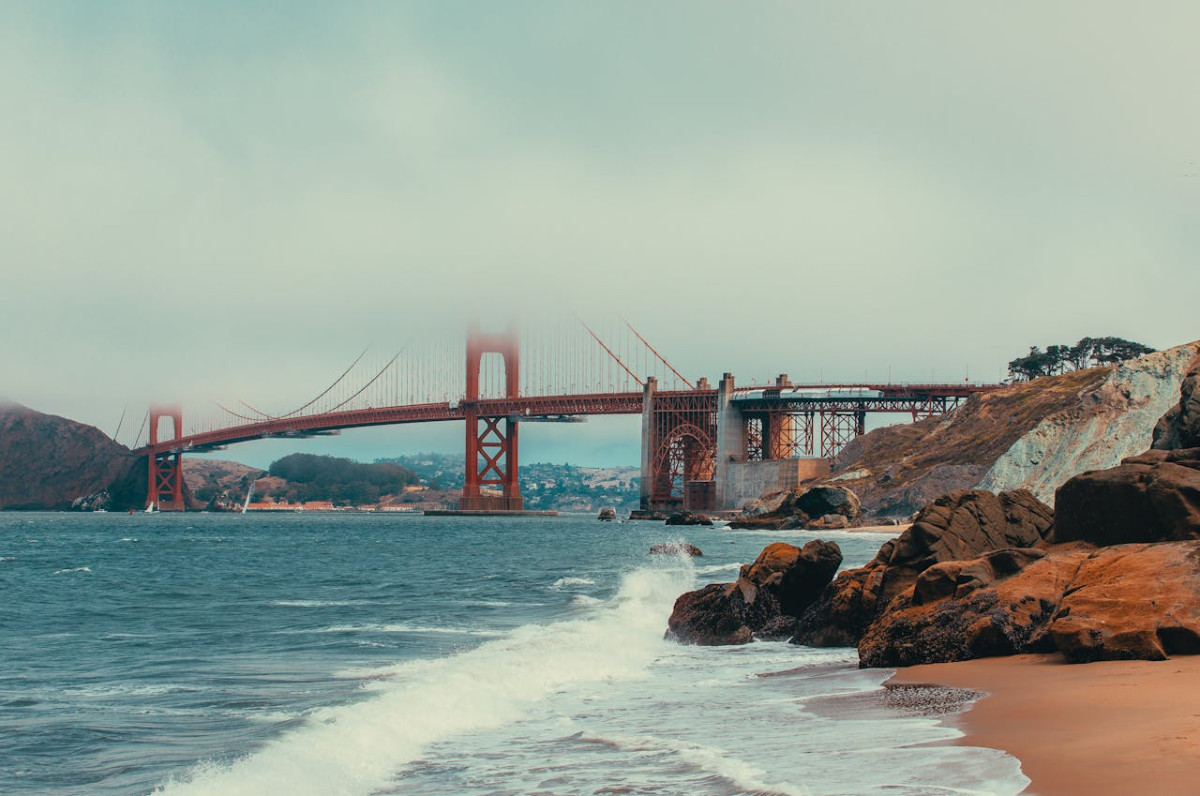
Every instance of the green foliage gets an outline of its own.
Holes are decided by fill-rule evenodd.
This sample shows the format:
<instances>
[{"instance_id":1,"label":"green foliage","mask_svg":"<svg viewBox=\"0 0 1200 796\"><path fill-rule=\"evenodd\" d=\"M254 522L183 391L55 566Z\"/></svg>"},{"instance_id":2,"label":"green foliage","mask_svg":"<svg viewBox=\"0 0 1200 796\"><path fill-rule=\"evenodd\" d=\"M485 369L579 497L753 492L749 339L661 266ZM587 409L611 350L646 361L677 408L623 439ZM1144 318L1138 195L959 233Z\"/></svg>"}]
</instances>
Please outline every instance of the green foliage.
<instances>
[{"instance_id":1,"label":"green foliage","mask_svg":"<svg viewBox=\"0 0 1200 796\"><path fill-rule=\"evenodd\" d=\"M301 502L319 500L330 500L340 505L376 504L382 496L401 493L405 486L418 484L419 480L413 471L394 463L363 464L349 459L307 454L293 454L271 463L268 475L286 480L288 484L284 494L274 494L278 498L285 498L290 502Z\"/></svg>"},{"instance_id":2,"label":"green foliage","mask_svg":"<svg viewBox=\"0 0 1200 796\"><path fill-rule=\"evenodd\" d=\"M1085 337L1073 345L1050 345L1043 352L1038 346L1031 347L1028 355L1008 362L1009 377L1015 381L1025 381L1044 376L1055 375L1075 370L1123 361L1154 352L1153 348L1121 338L1109 337Z\"/></svg>"}]
</instances>

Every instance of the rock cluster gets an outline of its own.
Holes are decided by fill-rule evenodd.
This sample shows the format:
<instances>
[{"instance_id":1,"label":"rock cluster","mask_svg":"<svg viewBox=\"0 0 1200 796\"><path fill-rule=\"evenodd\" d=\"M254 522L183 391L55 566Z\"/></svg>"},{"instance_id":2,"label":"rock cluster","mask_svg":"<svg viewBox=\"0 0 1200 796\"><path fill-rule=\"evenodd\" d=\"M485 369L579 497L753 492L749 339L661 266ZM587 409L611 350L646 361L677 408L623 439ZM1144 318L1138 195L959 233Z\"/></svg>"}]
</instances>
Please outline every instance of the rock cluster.
<instances>
[{"instance_id":1,"label":"rock cluster","mask_svg":"<svg viewBox=\"0 0 1200 796\"><path fill-rule=\"evenodd\" d=\"M911 587L926 569L943 562L971 559L992 551L1013 547L1030 547L1042 541L1049 532L1053 521L1052 511L1026 491L1005 492L998 495L980 490L957 490L933 501L920 512L912 525L896 539L885 542L873 560L863 567L845 572L829 585L819 600L800 620L795 641L813 646L854 646L868 627L898 594Z\"/></svg>"},{"instance_id":2,"label":"rock cluster","mask_svg":"<svg viewBox=\"0 0 1200 796\"><path fill-rule=\"evenodd\" d=\"M839 486L819 486L784 494L779 501L763 505L761 511L751 511L730 522L730 528L784 529L809 528L819 529L848 527L861 513L861 502L852 490Z\"/></svg>"},{"instance_id":3,"label":"rock cluster","mask_svg":"<svg viewBox=\"0 0 1200 796\"><path fill-rule=\"evenodd\" d=\"M667 637L686 643L709 645L743 644L755 638L788 638L794 631L797 618L815 601L841 564L842 556L837 544L813 540L800 548L784 543L775 543L765 548L752 565L742 566L737 582L711 585L678 597L668 624Z\"/></svg>"}]
</instances>

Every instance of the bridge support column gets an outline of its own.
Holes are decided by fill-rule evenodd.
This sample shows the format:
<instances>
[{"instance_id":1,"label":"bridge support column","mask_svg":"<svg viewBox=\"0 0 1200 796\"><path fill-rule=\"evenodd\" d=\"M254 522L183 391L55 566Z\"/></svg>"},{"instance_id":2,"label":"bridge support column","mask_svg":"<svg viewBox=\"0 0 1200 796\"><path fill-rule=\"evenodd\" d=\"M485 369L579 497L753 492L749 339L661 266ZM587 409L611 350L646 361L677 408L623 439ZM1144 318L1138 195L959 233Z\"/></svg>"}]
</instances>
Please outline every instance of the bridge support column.
<instances>
[{"instance_id":1,"label":"bridge support column","mask_svg":"<svg viewBox=\"0 0 1200 796\"><path fill-rule=\"evenodd\" d=\"M163 511L184 510L182 456L180 452L155 452L148 453L148 491L146 505ZM160 443L170 440L159 440L159 427L163 418L171 418L173 435L170 439L180 439L183 430L182 411L180 407L156 407L150 408L149 421L149 444L152 449Z\"/></svg>"},{"instance_id":2,"label":"bridge support column","mask_svg":"<svg viewBox=\"0 0 1200 796\"><path fill-rule=\"evenodd\" d=\"M474 322L469 328L466 352L466 394L463 402L466 425L466 475L462 497L459 504L459 511L524 511L524 501L520 493L518 466L518 423L515 418L479 415L481 365L484 354L497 353L503 358L505 378L505 398L512 399L519 398L519 341L515 329L510 327L506 332L493 334L482 333ZM501 495L483 493L483 487L499 488Z\"/></svg>"},{"instance_id":3,"label":"bridge support column","mask_svg":"<svg viewBox=\"0 0 1200 796\"><path fill-rule=\"evenodd\" d=\"M735 384L734 376L730 373L725 373L718 385L716 412L716 448L714 460L715 502L717 507L723 509L728 508L731 498L729 485L731 464L744 463L747 459L747 446L748 442L747 423L743 414L731 401Z\"/></svg>"}]
</instances>

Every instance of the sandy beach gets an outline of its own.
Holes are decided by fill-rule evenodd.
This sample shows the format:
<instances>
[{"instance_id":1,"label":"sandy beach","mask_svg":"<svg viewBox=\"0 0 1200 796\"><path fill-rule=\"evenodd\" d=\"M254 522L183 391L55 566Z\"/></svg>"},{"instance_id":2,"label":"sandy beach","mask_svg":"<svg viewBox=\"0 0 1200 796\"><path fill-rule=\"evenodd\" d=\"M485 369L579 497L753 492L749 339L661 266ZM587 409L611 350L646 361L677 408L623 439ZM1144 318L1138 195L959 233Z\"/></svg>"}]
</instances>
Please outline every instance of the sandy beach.
<instances>
[{"instance_id":1,"label":"sandy beach","mask_svg":"<svg viewBox=\"0 0 1200 796\"><path fill-rule=\"evenodd\" d=\"M1200 790L1200 656L1179 656L1164 662L1128 661L1069 665L1056 656L1025 655L954 663L917 666L900 670L890 683L903 685L934 684L972 689L989 694L967 711L950 719L967 734L958 743L1002 749L1016 756L1032 783L1023 793L1033 796L1128 796L1133 793L1160 796L1191 796Z\"/></svg>"}]
</instances>

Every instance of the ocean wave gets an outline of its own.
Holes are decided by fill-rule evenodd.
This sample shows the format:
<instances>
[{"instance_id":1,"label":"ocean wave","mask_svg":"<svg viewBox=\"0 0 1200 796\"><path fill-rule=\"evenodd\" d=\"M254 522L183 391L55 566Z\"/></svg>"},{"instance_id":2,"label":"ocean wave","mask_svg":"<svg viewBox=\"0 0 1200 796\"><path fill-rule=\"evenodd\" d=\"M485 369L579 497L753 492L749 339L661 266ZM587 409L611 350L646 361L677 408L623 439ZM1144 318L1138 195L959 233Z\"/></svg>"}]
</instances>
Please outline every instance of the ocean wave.
<instances>
[{"instance_id":1,"label":"ocean wave","mask_svg":"<svg viewBox=\"0 0 1200 796\"><path fill-rule=\"evenodd\" d=\"M685 766L709 775L719 781L711 784L727 786L717 790L731 789L739 793L752 793L758 796L811 796L809 789L786 784L773 784L762 781L766 773L753 765L732 755L723 749L681 741L676 741L650 736L617 736L613 737L591 736L581 733L576 738L579 742L598 744L622 751L642 754L655 753L675 759Z\"/></svg>"},{"instance_id":2,"label":"ocean wave","mask_svg":"<svg viewBox=\"0 0 1200 796\"><path fill-rule=\"evenodd\" d=\"M722 565L708 565L695 568L698 575L714 574L718 572L729 571L735 572L740 570L741 564L736 562Z\"/></svg>"},{"instance_id":3,"label":"ocean wave","mask_svg":"<svg viewBox=\"0 0 1200 796\"><path fill-rule=\"evenodd\" d=\"M56 575L82 572L91 573L90 567L85 566L80 567L56 570L53 574Z\"/></svg>"},{"instance_id":4,"label":"ocean wave","mask_svg":"<svg viewBox=\"0 0 1200 796\"><path fill-rule=\"evenodd\" d=\"M132 537L125 537L118 540L120 542L138 542L139 539Z\"/></svg>"},{"instance_id":5,"label":"ocean wave","mask_svg":"<svg viewBox=\"0 0 1200 796\"><path fill-rule=\"evenodd\" d=\"M275 606L282 607L314 608L323 607L342 607L369 604L369 601L357 600L273 600L270 604Z\"/></svg>"},{"instance_id":6,"label":"ocean wave","mask_svg":"<svg viewBox=\"0 0 1200 796\"><path fill-rule=\"evenodd\" d=\"M0 556L0 562L9 562L17 560L16 557L8 556Z\"/></svg>"},{"instance_id":7,"label":"ocean wave","mask_svg":"<svg viewBox=\"0 0 1200 796\"><path fill-rule=\"evenodd\" d=\"M502 631L440 626L413 625L402 623L378 623L357 625L345 624L305 630L279 631L290 633L306 633L370 632L391 633L425 633L459 635L488 636L496 636L501 635Z\"/></svg>"},{"instance_id":8,"label":"ocean wave","mask_svg":"<svg viewBox=\"0 0 1200 796\"><path fill-rule=\"evenodd\" d=\"M641 569L625 574L615 599L579 618L517 628L467 651L446 658L410 661L371 671L362 686L368 697L355 703L313 711L298 728L290 730L258 752L228 765L206 763L196 766L184 777L166 782L155 792L175 796L224 796L284 794L291 796L323 796L334 792L346 796L364 796L386 788L400 768L422 756L431 744L461 734L509 725L527 716L532 706L547 697L580 684L640 679L670 644L662 639L663 625L678 594L694 586L694 576L688 567Z\"/></svg>"},{"instance_id":9,"label":"ocean wave","mask_svg":"<svg viewBox=\"0 0 1200 796\"><path fill-rule=\"evenodd\" d=\"M551 588L560 589L575 586L586 586L595 585L594 579L583 577L561 577L552 584Z\"/></svg>"},{"instance_id":10,"label":"ocean wave","mask_svg":"<svg viewBox=\"0 0 1200 796\"><path fill-rule=\"evenodd\" d=\"M602 599L585 595L574 595L570 601L572 605L581 606L588 606L601 604L604 602Z\"/></svg>"}]
</instances>

